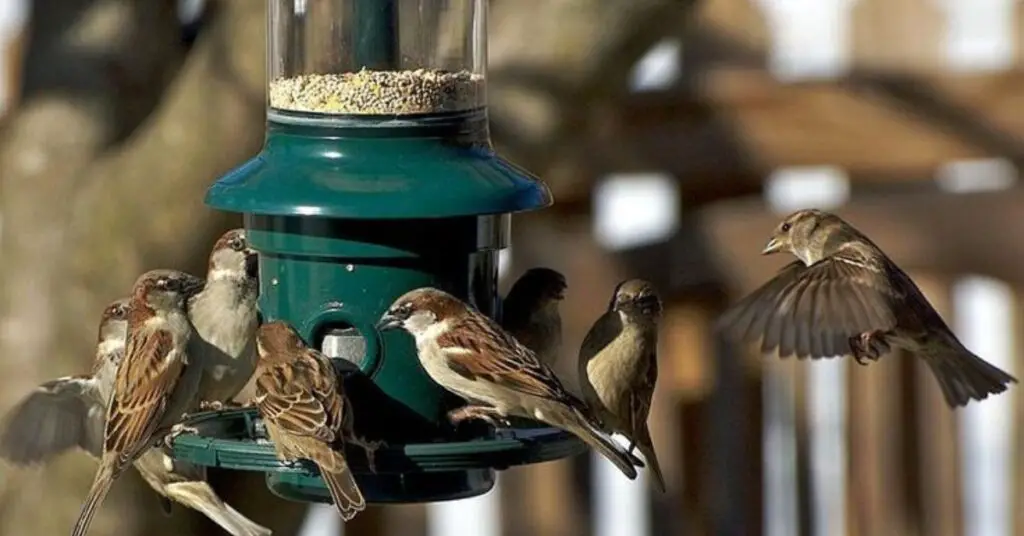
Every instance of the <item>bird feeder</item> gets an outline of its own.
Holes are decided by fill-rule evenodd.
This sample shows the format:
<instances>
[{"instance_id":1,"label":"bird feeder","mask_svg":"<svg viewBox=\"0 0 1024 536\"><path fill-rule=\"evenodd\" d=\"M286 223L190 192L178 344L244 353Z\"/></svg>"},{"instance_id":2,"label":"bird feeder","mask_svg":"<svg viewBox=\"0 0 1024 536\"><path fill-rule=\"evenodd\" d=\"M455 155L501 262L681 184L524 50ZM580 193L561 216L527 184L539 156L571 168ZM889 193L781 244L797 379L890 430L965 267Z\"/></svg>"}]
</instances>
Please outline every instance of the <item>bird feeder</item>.
<instances>
[{"instance_id":1,"label":"bird feeder","mask_svg":"<svg viewBox=\"0 0 1024 536\"><path fill-rule=\"evenodd\" d=\"M492 317L499 313L497 271L499 250L509 246L511 213L550 206L551 195L544 183L494 154L489 138L486 99L486 0L269 0L267 133L263 152L218 180L208 191L205 203L220 210L242 213L250 244L260 252L260 308L264 319L290 321L308 343L333 358L343 374L354 412L356 433L383 442L372 472L358 448L350 450L351 466L369 502L423 502L478 496L493 487L495 469L562 458L585 451L581 441L556 429L532 426L494 431L485 426L453 429L445 414L463 403L434 383L420 367L411 338L399 332L378 333L373 325L398 296L416 287L433 286L451 292ZM200 433L177 437L173 456L206 466L267 472L268 487L282 497L305 501L330 501L327 491L313 466L280 464L255 409L201 413L189 421Z\"/></svg>"}]
</instances>

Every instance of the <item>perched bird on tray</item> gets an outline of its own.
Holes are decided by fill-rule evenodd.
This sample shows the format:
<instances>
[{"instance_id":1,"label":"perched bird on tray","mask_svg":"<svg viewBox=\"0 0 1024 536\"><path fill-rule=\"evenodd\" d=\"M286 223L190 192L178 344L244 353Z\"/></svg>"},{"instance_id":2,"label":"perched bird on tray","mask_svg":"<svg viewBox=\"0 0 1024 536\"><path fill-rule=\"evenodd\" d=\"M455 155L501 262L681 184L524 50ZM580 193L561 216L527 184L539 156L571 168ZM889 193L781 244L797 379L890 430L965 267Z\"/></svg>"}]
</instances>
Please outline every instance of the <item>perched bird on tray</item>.
<instances>
[{"instance_id":1,"label":"perched bird on tray","mask_svg":"<svg viewBox=\"0 0 1024 536\"><path fill-rule=\"evenodd\" d=\"M429 376L442 387L467 400L471 404L455 410L448 416L454 424L474 417L496 425L500 422L507 424L507 417L515 416L536 420L567 431L577 436L612 462L631 480L638 476L634 465L643 464L614 442L593 419L585 404L567 391L549 368L539 361L536 355L489 318L474 310L457 298L440 290L428 287L411 291L398 298L377 323L378 330L403 329L414 337L420 362Z\"/></svg>"}]
</instances>

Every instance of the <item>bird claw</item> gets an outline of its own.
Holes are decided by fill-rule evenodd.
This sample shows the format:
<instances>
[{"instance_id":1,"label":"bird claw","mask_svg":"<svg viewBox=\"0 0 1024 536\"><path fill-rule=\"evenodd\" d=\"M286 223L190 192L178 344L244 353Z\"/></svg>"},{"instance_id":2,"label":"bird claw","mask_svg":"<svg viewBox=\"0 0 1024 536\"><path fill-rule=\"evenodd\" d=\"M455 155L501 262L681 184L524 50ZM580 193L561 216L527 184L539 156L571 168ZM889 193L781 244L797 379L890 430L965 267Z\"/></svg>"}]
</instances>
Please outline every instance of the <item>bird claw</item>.
<instances>
[{"instance_id":1,"label":"bird claw","mask_svg":"<svg viewBox=\"0 0 1024 536\"><path fill-rule=\"evenodd\" d=\"M221 411L227 409L236 409L245 407L245 405L233 402L227 402L215 400L211 401L201 401L198 408L202 411Z\"/></svg>"},{"instance_id":2,"label":"bird claw","mask_svg":"<svg viewBox=\"0 0 1024 536\"><path fill-rule=\"evenodd\" d=\"M376 473L375 454L378 449L386 446L386 442L381 440L369 440L360 436L352 436L346 441L362 449L367 460L368 467L372 473Z\"/></svg>"},{"instance_id":3,"label":"bird claw","mask_svg":"<svg viewBox=\"0 0 1024 536\"><path fill-rule=\"evenodd\" d=\"M176 438L181 435L186 434L198 435L199 431L196 427L188 426L180 423L173 426L168 434L164 438L164 445L168 451L173 449L173 443Z\"/></svg>"},{"instance_id":4,"label":"bird claw","mask_svg":"<svg viewBox=\"0 0 1024 536\"><path fill-rule=\"evenodd\" d=\"M453 410L448 413L448 419L453 424L458 424L466 420L473 419L479 419L484 421L496 428L504 426L510 428L511 424L507 419L497 414L493 409L480 406L464 406L464 407Z\"/></svg>"},{"instance_id":5,"label":"bird claw","mask_svg":"<svg viewBox=\"0 0 1024 536\"><path fill-rule=\"evenodd\" d=\"M223 403L219 401L208 401L204 400L199 403L199 409L202 411L218 411L223 408Z\"/></svg>"},{"instance_id":6,"label":"bird claw","mask_svg":"<svg viewBox=\"0 0 1024 536\"><path fill-rule=\"evenodd\" d=\"M860 366L866 366L872 361L877 361L880 356L879 349L873 346L873 343L881 343L884 345L883 333L879 332L867 332L849 338L849 342L853 358Z\"/></svg>"}]
</instances>

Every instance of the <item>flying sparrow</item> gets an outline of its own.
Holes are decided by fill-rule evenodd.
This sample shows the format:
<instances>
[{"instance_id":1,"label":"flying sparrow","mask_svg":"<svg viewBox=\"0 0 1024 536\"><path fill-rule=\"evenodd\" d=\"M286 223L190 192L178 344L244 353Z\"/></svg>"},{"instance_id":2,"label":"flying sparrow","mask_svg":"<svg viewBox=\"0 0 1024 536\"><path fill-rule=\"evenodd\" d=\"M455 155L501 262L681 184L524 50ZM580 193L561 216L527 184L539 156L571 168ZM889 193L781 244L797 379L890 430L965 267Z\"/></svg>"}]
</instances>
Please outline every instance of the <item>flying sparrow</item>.
<instances>
[{"instance_id":1,"label":"flying sparrow","mask_svg":"<svg viewBox=\"0 0 1024 536\"><path fill-rule=\"evenodd\" d=\"M540 267L527 270L512 286L503 302L501 321L501 326L521 343L535 353L542 363L550 367L556 363L561 348L562 336L562 325L559 310L559 304L564 298L564 293L567 287L565 276L552 269Z\"/></svg>"},{"instance_id":2,"label":"flying sparrow","mask_svg":"<svg viewBox=\"0 0 1024 536\"><path fill-rule=\"evenodd\" d=\"M85 536L93 516L115 480L126 467L164 439L186 412L194 408L202 367L190 365L188 351L195 332L185 312L187 284L191 276L173 270L154 270L141 275L134 285L129 307L126 346L123 362L117 369L110 401L107 410L100 466L71 536Z\"/></svg>"},{"instance_id":3,"label":"flying sparrow","mask_svg":"<svg viewBox=\"0 0 1024 536\"><path fill-rule=\"evenodd\" d=\"M264 420L268 435L274 444L278 458L286 463L306 458L316 464L342 518L347 521L366 508L365 500L344 457L344 444L355 439L349 434L347 413L349 409L336 370L325 355L308 347L290 325L280 320L261 325L256 337L259 360L257 367L255 404Z\"/></svg>"},{"instance_id":4,"label":"flying sparrow","mask_svg":"<svg viewBox=\"0 0 1024 536\"><path fill-rule=\"evenodd\" d=\"M0 457L16 465L25 466L44 463L72 448L78 447L98 458L102 455L105 413L117 368L123 356L128 321L129 299L122 299L109 304L102 313L94 362L91 374L61 377L41 384L17 403L6 415L0 428Z\"/></svg>"},{"instance_id":5,"label":"flying sparrow","mask_svg":"<svg viewBox=\"0 0 1024 536\"><path fill-rule=\"evenodd\" d=\"M204 366L204 372L198 393L204 408L219 409L230 403L249 382L255 370L257 357L255 352L254 339L257 326L257 297L258 291L257 268L258 254L249 246L244 229L234 229L225 233L215 244L210 255L209 268L204 287L188 300L188 313L199 337L196 360Z\"/></svg>"},{"instance_id":6,"label":"flying sparrow","mask_svg":"<svg viewBox=\"0 0 1024 536\"><path fill-rule=\"evenodd\" d=\"M606 431L621 433L630 440L629 452L638 447L650 470L659 489L664 492L666 488L650 435L647 423L658 374L657 361L658 323L663 308L655 289L647 281L632 279L620 283L616 288L607 311L595 323L587 334L579 352L578 371L584 400L602 422Z\"/></svg>"},{"instance_id":7,"label":"flying sparrow","mask_svg":"<svg viewBox=\"0 0 1024 536\"><path fill-rule=\"evenodd\" d=\"M924 360L934 374L948 404L953 408L1005 391L1009 383L1017 383L1016 379L967 350L952 332L910 278L869 239L836 215L817 210L801 210L789 216L777 226L762 253L769 254L787 251L799 259L782 268L774 278L726 311L718 323L726 332L748 341L761 340L761 350L766 353L778 350L778 355L819 358L851 354L860 365L878 359L893 348L901 349Z\"/></svg>"},{"instance_id":8,"label":"flying sparrow","mask_svg":"<svg viewBox=\"0 0 1024 536\"><path fill-rule=\"evenodd\" d=\"M459 408L448 415L453 424L472 418L482 419L495 426L500 422L507 426L507 417L514 416L537 420L567 431L577 436L610 460L631 480L638 476L634 464L641 463L615 443L590 417L590 411L583 402L568 392L548 367L539 361L535 354L487 317L472 309L454 296L433 288L421 288L407 293L397 299L377 323L379 331L400 328L414 336L420 362L429 376L442 387L467 400L470 405Z\"/></svg>"}]
</instances>

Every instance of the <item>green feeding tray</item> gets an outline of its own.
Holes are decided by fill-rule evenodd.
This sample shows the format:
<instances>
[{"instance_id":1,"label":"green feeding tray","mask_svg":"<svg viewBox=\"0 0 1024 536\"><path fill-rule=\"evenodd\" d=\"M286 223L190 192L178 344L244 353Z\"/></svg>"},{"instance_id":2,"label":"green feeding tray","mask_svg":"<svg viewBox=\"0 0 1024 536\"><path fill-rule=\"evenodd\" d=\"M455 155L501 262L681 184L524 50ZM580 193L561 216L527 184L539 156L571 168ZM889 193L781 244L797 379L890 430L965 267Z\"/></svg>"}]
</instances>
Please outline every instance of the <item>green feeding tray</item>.
<instances>
[{"instance_id":1,"label":"green feeding tray","mask_svg":"<svg viewBox=\"0 0 1024 536\"><path fill-rule=\"evenodd\" d=\"M404 498L414 496L420 501L435 501L465 498L490 490L495 482L493 469L505 469L512 466L545 462L579 454L585 451L583 444L561 430L546 428L497 429L492 436L456 441L383 446L376 451L374 463L376 472L371 472L361 447L352 447L345 453L364 493L378 502L406 502ZM286 464L278 460L263 427L262 420L254 409L197 413L186 422L199 431L199 435L180 435L173 444L173 456L206 466L234 470L266 472L269 489L283 498L311 502L330 502L330 497L320 478L314 465L308 463Z\"/></svg>"}]
</instances>

